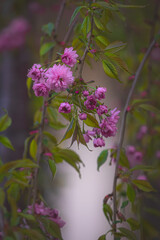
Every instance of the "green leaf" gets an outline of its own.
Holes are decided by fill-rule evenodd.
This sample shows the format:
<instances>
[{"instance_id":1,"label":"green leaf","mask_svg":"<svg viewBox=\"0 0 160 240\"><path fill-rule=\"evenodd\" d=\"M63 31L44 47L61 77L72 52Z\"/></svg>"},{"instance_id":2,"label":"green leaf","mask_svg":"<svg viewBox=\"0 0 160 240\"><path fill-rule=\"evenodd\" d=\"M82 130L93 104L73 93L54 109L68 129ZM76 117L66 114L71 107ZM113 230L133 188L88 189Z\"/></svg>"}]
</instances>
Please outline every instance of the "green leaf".
<instances>
[{"instance_id":1,"label":"green leaf","mask_svg":"<svg viewBox=\"0 0 160 240\"><path fill-rule=\"evenodd\" d=\"M97 120L95 120L97 119L92 116L93 115L87 114L87 119L82 121L86 124L86 125L91 127L100 128Z\"/></svg>"},{"instance_id":2,"label":"green leaf","mask_svg":"<svg viewBox=\"0 0 160 240\"><path fill-rule=\"evenodd\" d=\"M14 147L13 147L11 142L8 138L4 136L0 136L0 143L4 145L4 146L13 150L14 150Z\"/></svg>"},{"instance_id":3,"label":"green leaf","mask_svg":"<svg viewBox=\"0 0 160 240\"><path fill-rule=\"evenodd\" d=\"M140 228L140 225L138 221L132 218L128 218L126 221L128 222L130 226L132 231L134 231Z\"/></svg>"},{"instance_id":4,"label":"green leaf","mask_svg":"<svg viewBox=\"0 0 160 240\"><path fill-rule=\"evenodd\" d=\"M72 119L67 130L64 135L61 141L59 142L61 143L65 140L69 139L73 134L75 127L75 120L73 117Z\"/></svg>"},{"instance_id":5,"label":"green leaf","mask_svg":"<svg viewBox=\"0 0 160 240\"><path fill-rule=\"evenodd\" d=\"M136 170L150 171L156 170L155 169L155 167L151 166L142 165L138 165L128 170L130 172L132 172Z\"/></svg>"},{"instance_id":6,"label":"green leaf","mask_svg":"<svg viewBox=\"0 0 160 240\"><path fill-rule=\"evenodd\" d=\"M108 44L109 42L107 38L103 36L99 35L101 36L98 36L96 37L96 41L97 45L98 45L103 48L105 48Z\"/></svg>"},{"instance_id":7,"label":"green leaf","mask_svg":"<svg viewBox=\"0 0 160 240\"><path fill-rule=\"evenodd\" d=\"M28 93L28 96L31 97L31 90L32 82L33 82L31 78L27 78L26 84Z\"/></svg>"},{"instance_id":8,"label":"green leaf","mask_svg":"<svg viewBox=\"0 0 160 240\"><path fill-rule=\"evenodd\" d=\"M45 240L46 238L46 236L42 235L41 230L39 229L28 229L20 228L16 228L17 231L21 233L26 237L26 236L30 237L28 238L32 240L37 240L35 239L40 240Z\"/></svg>"},{"instance_id":9,"label":"green leaf","mask_svg":"<svg viewBox=\"0 0 160 240\"><path fill-rule=\"evenodd\" d=\"M43 56L44 55L49 51L55 46L55 42L47 42L49 43L45 43L41 46L40 51L40 56Z\"/></svg>"},{"instance_id":10,"label":"green leaf","mask_svg":"<svg viewBox=\"0 0 160 240\"><path fill-rule=\"evenodd\" d=\"M94 17L94 21L97 28L103 31L107 29L105 27L99 18L95 16Z\"/></svg>"},{"instance_id":11,"label":"green leaf","mask_svg":"<svg viewBox=\"0 0 160 240\"><path fill-rule=\"evenodd\" d=\"M56 171L56 165L54 161L55 160L49 159L48 158L48 163L51 171L52 173L53 178L54 178Z\"/></svg>"},{"instance_id":12,"label":"green leaf","mask_svg":"<svg viewBox=\"0 0 160 240\"><path fill-rule=\"evenodd\" d=\"M130 167L129 162L124 150L121 150L120 155L119 165L121 165L123 167L129 168Z\"/></svg>"},{"instance_id":13,"label":"green leaf","mask_svg":"<svg viewBox=\"0 0 160 240\"><path fill-rule=\"evenodd\" d=\"M134 99L131 104L133 108L134 106L134 108L140 105L149 101L151 100L149 99L145 99L147 98L143 99Z\"/></svg>"},{"instance_id":14,"label":"green leaf","mask_svg":"<svg viewBox=\"0 0 160 240\"><path fill-rule=\"evenodd\" d=\"M33 139L30 144L30 149L29 149L31 157L34 159L36 159L37 149L37 141L36 143L35 139Z\"/></svg>"},{"instance_id":15,"label":"green leaf","mask_svg":"<svg viewBox=\"0 0 160 240\"><path fill-rule=\"evenodd\" d=\"M0 207L4 207L3 206L5 199L5 193L1 187L0 190Z\"/></svg>"},{"instance_id":16,"label":"green leaf","mask_svg":"<svg viewBox=\"0 0 160 240\"><path fill-rule=\"evenodd\" d=\"M81 9L85 7L86 6L80 6L76 8L73 13L71 17L69 25L71 24Z\"/></svg>"},{"instance_id":17,"label":"green leaf","mask_svg":"<svg viewBox=\"0 0 160 240\"><path fill-rule=\"evenodd\" d=\"M137 238L135 234L131 231L128 229L124 228L120 227L122 228L118 228L120 232L124 234L129 240L137 240Z\"/></svg>"},{"instance_id":18,"label":"green leaf","mask_svg":"<svg viewBox=\"0 0 160 240\"><path fill-rule=\"evenodd\" d=\"M42 222L47 232L52 236L56 238L58 238L58 240L63 240L61 233L61 231L57 223L54 222L44 217L39 217L41 222Z\"/></svg>"},{"instance_id":19,"label":"green leaf","mask_svg":"<svg viewBox=\"0 0 160 240\"><path fill-rule=\"evenodd\" d=\"M155 190L148 181L144 180L139 180L135 179L137 180L132 180L132 183L136 186L138 186L136 187L145 192L148 192L155 191Z\"/></svg>"},{"instance_id":20,"label":"green leaf","mask_svg":"<svg viewBox=\"0 0 160 240\"><path fill-rule=\"evenodd\" d=\"M99 168L106 162L108 155L108 150L103 150L98 157L97 162L97 169L99 172Z\"/></svg>"},{"instance_id":21,"label":"green leaf","mask_svg":"<svg viewBox=\"0 0 160 240\"><path fill-rule=\"evenodd\" d=\"M57 144L57 139L50 133L46 131L43 131L43 134L49 138L47 139L50 139L52 143Z\"/></svg>"},{"instance_id":22,"label":"green leaf","mask_svg":"<svg viewBox=\"0 0 160 240\"><path fill-rule=\"evenodd\" d=\"M64 160L65 161L75 169L79 174L80 177L80 163L83 163L80 158L78 154L72 150L68 149L55 148L53 151L54 158L56 159L58 157Z\"/></svg>"},{"instance_id":23,"label":"green leaf","mask_svg":"<svg viewBox=\"0 0 160 240\"><path fill-rule=\"evenodd\" d=\"M21 160L17 160L9 162L5 164L0 167L0 175L8 172L9 170L17 168L34 168L39 166L33 162L29 159L19 159Z\"/></svg>"},{"instance_id":24,"label":"green leaf","mask_svg":"<svg viewBox=\"0 0 160 240\"><path fill-rule=\"evenodd\" d=\"M83 21L81 27L81 29L85 37L86 37L89 32L91 29L91 24L89 16L86 16Z\"/></svg>"},{"instance_id":25,"label":"green leaf","mask_svg":"<svg viewBox=\"0 0 160 240\"><path fill-rule=\"evenodd\" d=\"M102 61L103 67L103 68L106 74L110 77L118 80L119 81L120 81L118 77L118 74L116 69L114 65L110 62L106 60L104 60Z\"/></svg>"},{"instance_id":26,"label":"green leaf","mask_svg":"<svg viewBox=\"0 0 160 240\"><path fill-rule=\"evenodd\" d=\"M103 203L103 210L104 214L106 217L108 221L112 221L112 217L113 213L112 209L109 204L105 203L104 205Z\"/></svg>"},{"instance_id":27,"label":"green leaf","mask_svg":"<svg viewBox=\"0 0 160 240\"><path fill-rule=\"evenodd\" d=\"M126 43L119 41L115 41L109 44L108 45L104 50L106 51L106 55L108 53L115 53L119 51L125 47L126 45Z\"/></svg>"},{"instance_id":28,"label":"green leaf","mask_svg":"<svg viewBox=\"0 0 160 240\"><path fill-rule=\"evenodd\" d=\"M121 4L117 3L117 6L120 8L144 8L148 5L129 5Z\"/></svg>"},{"instance_id":29,"label":"green leaf","mask_svg":"<svg viewBox=\"0 0 160 240\"><path fill-rule=\"evenodd\" d=\"M35 217L33 215L20 212L19 214L18 212L18 215L30 221L36 221Z\"/></svg>"},{"instance_id":30,"label":"green leaf","mask_svg":"<svg viewBox=\"0 0 160 240\"><path fill-rule=\"evenodd\" d=\"M114 4L108 3L103 1L99 1L95 3L90 4L92 5L90 6L95 7L105 8L113 11L117 11L118 9L118 7Z\"/></svg>"},{"instance_id":31,"label":"green leaf","mask_svg":"<svg viewBox=\"0 0 160 240\"><path fill-rule=\"evenodd\" d=\"M103 235L99 237L98 240L106 240L106 235Z\"/></svg>"},{"instance_id":32,"label":"green leaf","mask_svg":"<svg viewBox=\"0 0 160 240\"><path fill-rule=\"evenodd\" d=\"M54 128L52 129L58 130L66 127L66 125L65 125L59 121L53 121L49 123L50 127Z\"/></svg>"},{"instance_id":33,"label":"green leaf","mask_svg":"<svg viewBox=\"0 0 160 240\"><path fill-rule=\"evenodd\" d=\"M110 56L111 59L121 68L125 71L129 73L130 73L128 69L128 67L126 63L118 56Z\"/></svg>"},{"instance_id":34,"label":"green leaf","mask_svg":"<svg viewBox=\"0 0 160 240\"><path fill-rule=\"evenodd\" d=\"M27 158L28 148L29 143L30 139L34 137L34 134L25 139L24 146L23 158Z\"/></svg>"},{"instance_id":35,"label":"green leaf","mask_svg":"<svg viewBox=\"0 0 160 240\"><path fill-rule=\"evenodd\" d=\"M130 202L127 200L123 202L122 201L121 209L125 208L128 204Z\"/></svg>"},{"instance_id":36,"label":"green leaf","mask_svg":"<svg viewBox=\"0 0 160 240\"><path fill-rule=\"evenodd\" d=\"M42 26L42 31L46 34L51 37L52 33L54 29L54 24L51 22L49 22L49 23Z\"/></svg>"},{"instance_id":37,"label":"green leaf","mask_svg":"<svg viewBox=\"0 0 160 240\"><path fill-rule=\"evenodd\" d=\"M141 104L139 107L145 110L150 111L155 113L160 114L160 110L153 106L154 105L146 104Z\"/></svg>"},{"instance_id":38,"label":"green leaf","mask_svg":"<svg viewBox=\"0 0 160 240\"><path fill-rule=\"evenodd\" d=\"M9 114L6 114L0 118L0 132L1 132L5 130L10 126L12 121L11 122L11 118L7 115Z\"/></svg>"},{"instance_id":39,"label":"green leaf","mask_svg":"<svg viewBox=\"0 0 160 240\"><path fill-rule=\"evenodd\" d=\"M135 191L131 184L127 184L127 196L131 203L132 202L133 203L135 199L136 195Z\"/></svg>"}]
</instances>

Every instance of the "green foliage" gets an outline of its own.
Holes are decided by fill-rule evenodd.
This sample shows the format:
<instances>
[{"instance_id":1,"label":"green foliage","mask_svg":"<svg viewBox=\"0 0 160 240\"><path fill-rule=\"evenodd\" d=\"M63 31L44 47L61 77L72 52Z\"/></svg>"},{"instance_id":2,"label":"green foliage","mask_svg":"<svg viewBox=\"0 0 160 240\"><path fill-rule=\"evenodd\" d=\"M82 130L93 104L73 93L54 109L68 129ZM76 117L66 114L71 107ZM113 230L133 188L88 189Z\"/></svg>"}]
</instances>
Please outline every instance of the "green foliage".
<instances>
[{"instance_id":1,"label":"green foliage","mask_svg":"<svg viewBox=\"0 0 160 240\"><path fill-rule=\"evenodd\" d=\"M155 190L149 182L145 180L139 180L135 179L137 180L132 180L132 183L139 189L145 192L150 192L155 191Z\"/></svg>"},{"instance_id":2,"label":"green foliage","mask_svg":"<svg viewBox=\"0 0 160 240\"><path fill-rule=\"evenodd\" d=\"M127 184L127 196L131 203L132 202L133 203L134 202L136 197L136 193L135 190L131 184Z\"/></svg>"},{"instance_id":3,"label":"green foliage","mask_svg":"<svg viewBox=\"0 0 160 240\"><path fill-rule=\"evenodd\" d=\"M140 225L138 221L133 218L128 218L126 221L128 222L130 226L132 231L134 231L138 229L139 229Z\"/></svg>"},{"instance_id":4,"label":"green foliage","mask_svg":"<svg viewBox=\"0 0 160 240\"><path fill-rule=\"evenodd\" d=\"M56 173L56 165L54 161L55 160L49 159L48 158L48 163L51 171L52 173L52 175L53 179Z\"/></svg>"},{"instance_id":5,"label":"green foliage","mask_svg":"<svg viewBox=\"0 0 160 240\"><path fill-rule=\"evenodd\" d=\"M4 131L10 126L12 121L11 120L11 119L8 115L7 113L1 117L0 120L0 132Z\"/></svg>"},{"instance_id":6,"label":"green foliage","mask_svg":"<svg viewBox=\"0 0 160 240\"><path fill-rule=\"evenodd\" d=\"M40 51L40 56L42 56L49 52L55 45L55 42L48 42L46 43L45 43L41 46Z\"/></svg>"},{"instance_id":7,"label":"green foliage","mask_svg":"<svg viewBox=\"0 0 160 240\"><path fill-rule=\"evenodd\" d=\"M103 150L100 154L97 159L97 169L99 172L99 168L107 161L108 154L108 150Z\"/></svg>"},{"instance_id":8,"label":"green foliage","mask_svg":"<svg viewBox=\"0 0 160 240\"><path fill-rule=\"evenodd\" d=\"M123 236L125 236L130 240L137 240L137 238L135 234L134 235L133 231L131 231L128 229L121 227L122 228L118 228L121 233L125 235Z\"/></svg>"},{"instance_id":9,"label":"green foliage","mask_svg":"<svg viewBox=\"0 0 160 240\"><path fill-rule=\"evenodd\" d=\"M125 208L128 204L130 202L127 200L123 202L121 206L121 209Z\"/></svg>"},{"instance_id":10,"label":"green foliage","mask_svg":"<svg viewBox=\"0 0 160 240\"><path fill-rule=\"evenodd\" d=\"M103 203L103 210L104 214L107 219L109 223L113 221L112 220L113 213L112 209L109 204L105 203L104 205Z\"/></svg>"},{"instance_id":11,"label":"green foliage","mask_svg":"<svg viewBox=\"0 0 160 240\"><path fill-rule=\"evenodd\" d=\"M42 26L42 31L50 37L51 37L52 34L54 29L54 24L51 22L49 22L49 23Z\"/></svg>"},{"instance_id":12,"label":"green foliage","mask_svg":"<svg viewBox=\"0 0 160 240\"><path fill-rule=\"evenodd\" d=\"M13 147L11 142L7 137L0 135L0 143L4 145L6 147L12 149L10 150L14 150L14 147Z\"/></svg>"},{"instance_id":13,"label":"green foliage","mask_svg":"<svg viewBox=\"0 0 160 240\"><path fill-rule=\"evenodd\" d=\"M118 80L119 81L120 81L118 77L118 74L116 69L114 65L110 62L106 60L105 60L101 63L103 63L103 68L106 74L110 77Z\"/></svg>"}]
</instances>

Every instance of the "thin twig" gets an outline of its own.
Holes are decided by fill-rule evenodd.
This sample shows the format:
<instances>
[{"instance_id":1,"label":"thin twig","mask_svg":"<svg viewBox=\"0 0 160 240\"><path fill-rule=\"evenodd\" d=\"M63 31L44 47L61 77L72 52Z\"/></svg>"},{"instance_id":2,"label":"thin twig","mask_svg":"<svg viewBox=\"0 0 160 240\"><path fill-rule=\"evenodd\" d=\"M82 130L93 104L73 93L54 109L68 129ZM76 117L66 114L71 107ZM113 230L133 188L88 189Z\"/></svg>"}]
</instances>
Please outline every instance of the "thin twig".
<instances>
[{"instance_id":1,"label":"thin twig","mask_svg":"<svg viewBox=\"0 0 160 240\"><path fill-rule=\"evenodd\" d=\"M92 12L91 23L91 28L89 33L88 34L88 42L86 47L84 51L84 53L80 61L81 66L80 64L79 74L79 78L78 76L79 79L82 78L82 73L84 65L85 59L89 50L89 49L91 42L92 37L93 25L93 14ZM95 3L95 0L93 0L93 3Z\"/></svg>"},{"instance_id":2,"label":"thin twig","mask_svg":"<svg viewBox=\"0 0 160 240\"><path fill-rule=\"evenodd\" d=\"M141 72L146 61L150 53L156 42L155 38L150 44L146 53L145 54L143 59L138 68L136 72L134 81L133 82L130 90L127 97L123 112L121 121L120 132L119 142L118 144L116 160L116 164L114 177L113 188L113 221L115 225L115 232L116 230L116 216L117 208L116 191L117 179L119 162L120 154L123 143L125 130L127 114L127 108L129 104L130 100ZM116 239L115 236L114 239Z\"/></svg>"},{"instance_id":3,"label":"thin twig","mask_svg":"<svg viewBox=\"0 0 160 240\"><path fill-rule=\"evenodd\" d=\"M59 12L56 20L55 27L55 35L56 37L57 33L59 26L62 15L66 4L66 0L63 0L61 4Z\"/></svg>"}]
</instances>

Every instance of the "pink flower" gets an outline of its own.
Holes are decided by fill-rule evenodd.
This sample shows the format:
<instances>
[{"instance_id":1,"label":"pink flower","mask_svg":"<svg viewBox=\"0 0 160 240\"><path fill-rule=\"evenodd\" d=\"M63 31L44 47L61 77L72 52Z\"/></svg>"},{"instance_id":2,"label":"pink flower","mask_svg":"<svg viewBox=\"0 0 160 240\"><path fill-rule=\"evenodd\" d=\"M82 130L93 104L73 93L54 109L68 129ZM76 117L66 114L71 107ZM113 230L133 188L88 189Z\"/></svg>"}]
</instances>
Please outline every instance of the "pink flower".
<instances>
[{"instance_id":1,"label":"pink flower","mask_svg":"<svg viewBox=\"0 0 160 240\"><path fill-rule=\"evenodd\" d=\"M156 157L159 158L160 158L160 151L159 149L156 153Z\"/></svg>"},{"instance_id":2,"label":"pink flower","mask_svg":"<svg viewBox=\"0 0 160 240\"><path fill-rule=\"evenodd\" d=\"M136 75L133 75L129 76L128 80L134 80L135 76Z\"/></svg>"},{"instance_id":3,"label":"pink flower","mask_svg":"<svg viewBox=\"0 0 160 240\"><path fill-rule=\"evenodd\" d=\"M142 91L140 94L142 98L146 97L147 95L147 91Z\"/></svg>"},{"instance_id":4,"label":"pink flower","mask_svg":"<svg viewBox=\"0 0 160 240\"><path fill-rule=\"evenodd\" d=\"M84 102L84 106L85 105L87 109L92 110L94 110L96 107L97 102L95 96L93 95L89 95L91 96L88 96L86 101Z\"/></svg>"},{"instance_id":5,"label":"pink flower","mask_svg":"<svg viewBox=\"0 0 160 240\"><path fill-rule=\"evenodd\" d=\"M62 62L67 65L71 67L72 67L76 64L78 55L77 56L76 51L73 51L73 47L69 47L71 48L65 48L64 53L65 54L61 55Z\"/></svg>"},{"instance_id":6,"label":"pink flower","mask_svg":"<svg viewBox=\"0 0 160 240\"><path fill-rule=\"evenodd\" d=\"M80 113L79 116L80 120L86 120L87 118L87 114L85 113Z\"/></svg>"},{"instance_id":7,"label":"pink flower","mask_svg":"<svg viewBox=\"0 0 160 240\"><path fill-rule=\"evenodd\" d=\"M17 18L12 21L9 26L6 27L0 34L0 51L10 50L16 48L18 48L24 45L25 41L26 35L28 32L30 28L30 26L27 20L23 18Z\"/></svg>"},{"instance_id":8,"label":"pink flower","mask_svg":"<svg viewBox=\"0 0 160 240\"><path fill-rule=\"evenodd\" d=\"M105 142L104 142L103 138L95 138L93 142L95 148L96 147L101 147L105 146Z\"/></svg>"},{"instance_id":9,"label":"pink flower","mask_svg":"<svg viewBox=\"0 0 160 240\"><path fill-rule=\"evenodd\" d=\"M147 180L147 177L144 175L139 175L137 178L137 180Z\"/></svg>"},{"instance_id":10,"label":"pink flower","mask_svg":"<svg viewBox=\"0 0 160 240\"><path fill-rule=\"evenodd\" d=\"M83 91L83 96L85 97L89 96L89 92L86 90Z\"/></svg>"},{"instance_id":11,"label":"pink flower","mask_svg":"<svg viewBox=\"0 0 160 240\"><path fill-rule=\"evenodd\" d=\"M107 90L106 88L102 87L98 87L95 92L95 97L99 100L104 99L105 98L105 94Z\"/></svg>"},{"instance_id":12,"label":"pink flower","mask_svg":"<svg viewBox=\"0 0 160 240\"><path fill-rule=\"evenodd\" d=\"M147 126L143 125L140 127L138 134L137 132L137 139L140 139L138 140L142 139L147 132L148 130Z\"/></svg>"},{"instance_id":13,"label":"pink flower","mask_svg":"<svg viewBox=\"0 0 160 240\"><path fill-rule=\"evenodd\" d=\"M43 70L41 65L39 64L34 64L30 70L29 70L27 75L30 79L31 77L33 81L38 82L39 82L42 77L43 79L44 74L44 70Z\"/></svg>"},{"instance_id":14,"label":"pink flower","mask_svg":"<svg viewBox=\"0 0 160 240\"><path fill-rule=\"evenodd\" d=\"M52 157L52 153L48 152L44 153L44 156Z\"/></svg>"},{"instance_id":15,"label":"pink flower","mask_svg":"<svg viewBox=\"0 0 160 240\"><path fill-rule=\"evenodd\" d=\"M130 145L132 146L127 146L126 153L128 155L133 155L134 154L136 150L134 146Z\"/></svg>"},{"instance_id":16,"label":"pink flower","mask_svg":"<svg viewBox=\"0 0 160 240\"><path fill-rule=\"evenodd\" d=\"M111 110L110 115L111 113L110 120L110 121L114 122L116 124L118 121L120 117L119 115L120 111L118 110L116 109L118 108L113 108L115 109Z\"/></svg>"},{"instance_id":17,"label":"pink flower","mask_svg":"<svg viewBox=\"0 0 160 240\"><path fill-rule=\"evenodd\" d=\"M47 84L49 85L50 89L56 92L64 91L65 90L73 83L74 79L73 74L72 76L72 71L67 66L63 65L56 65L55 63L55 65L47 70L46 74L47 80Z\"/></svg>"},{"instance_id":18,"label":"pink flower","mask_svg":"<svg viewBox=\"0 0 160 240\"><path fill-rule=\"evenodd\" d=\"M143 156L142 152L138 151L137 152L136 151L134 155L135 161L141 162L143 160Z\"/></svg>"},{"instance_id":19,"label":"pink flower","mask_svg":"<svg viewBox=\"0 0 160 240\"><path fill-rule=\"evenodd\" d=\"M59 216L58 210L49 208L50 207L46 207L43 202L39 203L41 204L35 203L35 206L34 210L35 214L39 215L46 216L52 221L58 224L60 228L64 226L65 224L65 223ZM32 214L32 212L33 206L31 205L29 206L28 207L28 214Z\"/></svg>"},{"instance_id":20,"label":"pink flower","mask_svg":"<svg viewBox=\"0 0 160 240\"><path fill-rule=\"evenodd\" d=\"M116 132L117 132L117 128L115 123L111 121L109 117L105 118L107 119L103 119L99 126L100 126L102 135L107 138L108 137L115 136Z\"/></svg>"},{"instance_id":21,"label":"pink flower","mask_svg":"<svg viewBox=\"0 0 160 240\"><path fill-rule=\"evenodd\" d=\"M97 50L96 49L92 49L89 51L93 54L97 52Z\"/></svg>"},{"instance_id":22,"label":"pink flower","mask_svg":"<svg viewBox=\"0 0 160 240\"><path fill-rule=\"evenodd\" d=\"M95 136L95 132L93 131L89 131L89 130L84 133L86 134L83 134L83 136L87 144L89 141L90 140L92 140L91 136Z\"/></svg>"},{"instance_id":23,"label":"pink flower","mask_svg":"<svg viewBox=\"0 0 160 240\"><path fill-rule=\"evenodd\" d=\"M35 83L33 86L33 88L34 92L37 97L42 96L47 97L49 93L49 89L45 83Z\"/></svg>"},{"instance_id":24,"label":"pink flower","mask_svg":"<svg viewBox=\"0 0 160 240\"><path fill-rule=\"evenodd\" d=\"M61 113L70 113L71 111L71 105L67 102L63 102L65 103L61 103L59 109L57 110Z\"/></svg>"},{"instance_id":25,"label":"pink flower","mask_svg":"<svg viewBox=\"0 0 160 240\"><path fill-rule=\"evenodd\" d=\"M106 105L100 105L97 109L97 113L100 117L102 114L106 114L108 111L108 109Z\"/></svg>"},{"instance_id":26,"label":"pink flower","mask_svg":"<svg viewBox=\"0 0 160 240\"><path fill-rule=\"evenodd\" d=\"M38 133L38 130L32 130L34 131L30 131L29 134L32 135Z\"/></svg>"},{"instance_id":27,"label":"pink flower","mask_svg":"<svg viewBox=\"0 0 160 240\"><path fill-rule=\"evenodd\" d=\"M84 134L83 135L84 139L87 144L92 138L86 133Z\"/></svg>"}]
</instances>

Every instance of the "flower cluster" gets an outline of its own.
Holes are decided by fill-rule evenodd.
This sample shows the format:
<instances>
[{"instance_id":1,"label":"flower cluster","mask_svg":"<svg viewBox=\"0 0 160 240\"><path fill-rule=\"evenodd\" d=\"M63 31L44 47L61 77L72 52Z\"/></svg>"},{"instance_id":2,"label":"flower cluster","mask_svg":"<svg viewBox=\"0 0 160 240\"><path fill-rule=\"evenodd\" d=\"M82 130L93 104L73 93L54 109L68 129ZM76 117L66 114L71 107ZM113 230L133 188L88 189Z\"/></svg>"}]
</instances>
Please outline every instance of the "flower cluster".
<instances>
[{"instance_id":1,"label":"flower cluster","mask_svg":"<svg viewBox=\"0 0 160 240\"><path fill-rule=\"evenodd\" d=\"M143 153L139 151L137 151L135 147L131 145L132 146L127 146L126 151L126 155L130 164L131 167L133 167L137 165L142 163L143 159Z\"/></svg>"},{"instance_id":2,"label":"flower cluster","mask_svg":"<svg viewBox=\"0 0 160 240\"><path fill-rule=\"evenodd\" d=\"M62 63L65 63L63 64L55 64L51 67L47 69L43 69L41 65L39 64L34 64L30 70L29 71L27 76L33 80L34 81L33 88L34 92L37 97L42 96L46 97L50 95L48 94L53 91L54 92L58 92L65 91L69 86L73 84L74 80L73 74L70 67L73 67L76 63L78 55L77 55L75 50L74 52L72 47L70 48L65 48L64 53L61 57Z\"/></svg>"},{"instance_id":3,"label":"flower cluster","mask_svg":"<svg viewBox=\"0 0 160 240\"><path fill-rule=\"evenodd\" d=\"M22 47L24 45L26 37L26 35L28 32L30 28L30 26L28 22L23 18L17 18L12 21L9 26L4 29L3 30L0 34L0 51L10 50L16 48Z\"/></svg>"},{"instance_id":4,"label":"flower cluster","mask_svg":"<svg viewBox=\"0 0 160 240\"><path fill-rule=\"evenodd\" d=\"M54 222L58 224L61 229L65 224L65 223L59 216L58 210L49 208L50 207L46 207L43 202L39 203L41 204L35 203L34 210L35 214L48 217L48 219L49 219ZM29 206L28 207L28 214L32 214L32 212L33 206L31 205Z\"/></svg>"},{"instance_id":5,"label":"flower cluster","mask_svg":"<svg viewBox=\"0 0 160 240\"><path fill-rule=\"evenodd\" d=\"M76 109L76 114L78 114L80 120L87 121L88 113L98 114L99 123L95 120L97 122L96 126L98 127L92 129L92 131L85 131L83 128L83 132L84 140L88 143L93 137L93 143L94 147L104 147L105 143L104 138L115 136L117 129L117 125L119 118L119 113L121 112L116 109L110 110L105 104L101 103L101 100L105 99L105 95L107 91L107 89L103 87L92 88L94 89L89 91L87 85L83 85L83 78L81 87L81 78L80 83L74 82L74 79L71 67L72 67L76 64L78 55L73 49L72 47L69 48L65 48L64 52L61 56L61 63L55 64L51 67L47 69L43 69L40 64L34 64L28 73L28 77L29 77L34 81L33 88L34 92L36 96L41 96L48 97L50 93L55 92L61 92L67 90L69 94L78 95L81 107L79 106L80 110ZM59 107L58 111L61 113L70 113L73 105L68 102L62 102Z\"/></svg>"},{"instance_id":6,"label":"flower cluster","mask_svg":"<svg viewBox=\"0 0 160 240\"><path fill-rule=\"evenodd\" d=\"M148 130L147 126L146 125L142 125L139 130L137 134L137 139L140 140L147 134Z\"/></svg>"},{"instance_id":7,"label":"flower cluster","mask_svg":"<svg viewBox=\"0 0 160 240\"><path fill-rule=\"evenodd\" d=\"M105 142L103 138L103 137L107 138L115 135L117 131L117 126L116 126L118 122L120 110L119 112L116 107L115 109L109 111L107 106L103 104L101 104L100 100L104 99L107 89L103 87L98 87L95 91L89 92L88 90L84 90L83 93L84 100L84 104L87 110L92 110L96 112L99 116L100 119L99 128L95 128L94 127L92 131L87 131L83 134L84 138L87 143L94 137L93 143L94 147L101 147L105 146ZM79 116L80 119L83 120L82 117L83 116L85 121L87 115L85 115L82 112Z\"/></svg>"}]
</instances>

